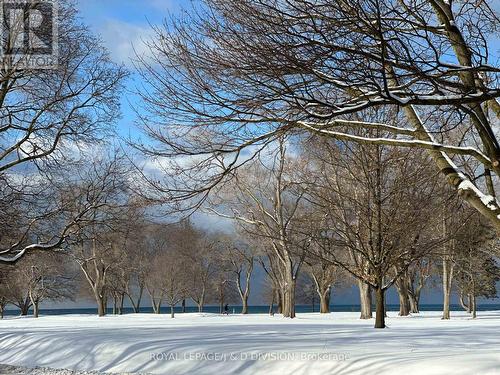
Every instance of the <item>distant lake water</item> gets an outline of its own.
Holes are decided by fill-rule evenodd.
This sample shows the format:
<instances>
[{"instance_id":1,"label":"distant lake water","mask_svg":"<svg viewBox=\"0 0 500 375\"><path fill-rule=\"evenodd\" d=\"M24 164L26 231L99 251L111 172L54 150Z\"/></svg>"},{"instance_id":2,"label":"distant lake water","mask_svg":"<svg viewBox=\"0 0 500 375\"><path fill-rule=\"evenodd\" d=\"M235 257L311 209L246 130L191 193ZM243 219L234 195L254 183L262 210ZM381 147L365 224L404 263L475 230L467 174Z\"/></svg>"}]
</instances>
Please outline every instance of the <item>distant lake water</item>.
<instances>
[{"instance_id":1,"label":"distant lake water","mask_svg":"<svg viewBox=\"0 0 500 375\"><path fill-rule=\"evenodd\" d=\"M78 314L97 314L97 308L72 308L68 309L40 309L40 315L55 315ZM338 312L356 312L360 311L360 305L331 305L331 311ZM249 306L249 313L258 314L267 314L269 311L269 306ZM419 307L421 311L442 311L442 304L423 304ZM477 306L477 311L483 311L500 310L500 304L485 304ZM312 312L313 310L311 305L296 305L296 312L301 313ZM212 313L219 313L219 306L205 306L203 312ZM240 313L242 306L234 305L229 305L229 313ZM399 305L390 303L387 307L388 311L399 311ZM140 313L153 313L152 307L145 306L140 308ZM19 310L6 310L4 315L12 316L19 315ZM450 305L451 311L464 311L460 305ZM164 305L161 309L162 314L170 314L170 307ZM198 312L197 307L190 306L186 306L186 312ZM123 313L128 314L133 313L133 308L125 307ZM175 307L175 313L181 313L182 310L180 306ZM314 312L318 312L319 308L316 304ZM108 308L108 314L112 314L112 309Z\"/></svg>"}]
</instances>

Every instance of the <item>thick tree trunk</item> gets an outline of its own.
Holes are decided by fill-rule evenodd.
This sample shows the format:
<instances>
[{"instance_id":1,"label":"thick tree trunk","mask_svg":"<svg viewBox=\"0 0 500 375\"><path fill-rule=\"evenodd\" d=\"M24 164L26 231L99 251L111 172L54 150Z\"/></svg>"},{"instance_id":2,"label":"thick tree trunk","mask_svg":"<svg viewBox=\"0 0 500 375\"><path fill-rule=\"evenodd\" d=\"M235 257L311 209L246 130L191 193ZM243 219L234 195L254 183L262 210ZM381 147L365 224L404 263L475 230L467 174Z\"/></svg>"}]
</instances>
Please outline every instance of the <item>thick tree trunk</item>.
<instances>
[{"instance_id":1,"label":"thick tree trunk","mask_svg":"<svg viewBox=\"0 0 500 375\"><path fill-rule=\"evenodd\" d=\"M360 306L361 310L360 319L372 319L372 306L371 289L370 285L367 284L360 280L358 280L358 285L360 296Z\"/></svg>"},{"instance_id":2,"label":"thick tree trunk","mask_svg":"<svg viewBox=\"0 0 500 375\"><path fill-rule=\"evenodd\" d=\"M477 316L477 311L476 300L476 296L474 295L473 294L471 299L472 311L472 318L474 318L474 320Z\"/></svg>"},{"instance_id":3,"label":"thick tree trunk","mask_svg":"<svg viewBox=\"0 0 500 375\"><path fill-rule=\"evenodd\" d=\"M0 305L0 319L3 319L4 317L4 306L2 305Z\"/></svg>"},{"instance_id":4,"label":"thick tree trunk","mask_svg":"<svg viewBox=\"0 0 500 375\"><path fill-rule=\"evenodd\" d=\"M105 316L106 314L106 307L105 303L104 298L100 297L101 296L96 295L96 299L98 312L98 316L101 317Z\"/></svg>"},{"instance_id":5,"label":"thick tree trunk","mask_svg":"<svg viewBox=\"0 0 500 375\"><path fill-rule=\"evenodd\" d=\"M385 291L380 285L376 290L376 309L375 328L385 328Z\"/></svg>"},{"instance_id":6,"label":"thick tree trunk","mask_svg":"<svg viewBox=\"0 0 500 375\"><path fill-rule=\"evenodd\" d=\"M112 314L115 315L117 314L117 298L115 294L113 297L113 303Z\"/></svg>"},{"instance_id":7,"label":"thick tree trunk","mask_svg":"<svg viewBox=\"0 0 500 375\"><path fill-rule=\"evenodd\" d=\"M330 313L330 300L331 290L329 287L327 290L323 292L320 296L320 313Z\"/></svg>"},{"instance_id":8,"label":"thick tree trunk","mask_svg":"<svg viewBox=\"0 0 500 375\"><path fill-rule=\"evenodd\" d=\"M171 314L170 313L172 319L173 317L174 319L174 305L171 304L170 306Z\"/></svg>"},{"instance_id":9,"label":"thick tree trunk","mask_svg":"<svg viewBox=\"0 0 500 375\"><path fill-rule=\"evenodd\" d=\"M295 292L296 282L293 278L291 271L287 276L287 278L284 289L283 304L283 313L284 317L295 318Z\"/></svg>"},{"instance_id":10,"label":"thick tree trunk","mask_svg":"<svg viewBox=\"0 0 500 375\"><path fill-rule=\"evenodd\" d=\"M25 303L20 306L20 315L23 316L27 316L29 311L29 307L30 307L28 303Z\"/></svg>"}]
</instances>

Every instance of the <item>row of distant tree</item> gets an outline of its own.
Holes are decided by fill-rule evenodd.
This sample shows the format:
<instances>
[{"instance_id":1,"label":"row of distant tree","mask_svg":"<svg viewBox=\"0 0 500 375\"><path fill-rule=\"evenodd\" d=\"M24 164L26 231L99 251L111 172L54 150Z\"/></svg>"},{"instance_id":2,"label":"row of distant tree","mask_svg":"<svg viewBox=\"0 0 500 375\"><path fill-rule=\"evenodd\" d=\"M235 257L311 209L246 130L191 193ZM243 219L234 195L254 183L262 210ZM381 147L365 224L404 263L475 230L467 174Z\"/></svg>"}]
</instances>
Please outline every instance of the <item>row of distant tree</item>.
<instances>
[{"instance_id":1,"label":"row of distant tree","mask_svg":"<svg viewBox=\"0 0 500 375\"><path fill-rule=\"evenodd\" d=\"M192 300L201 312L207 303L218 303L221 311L226 303L241 303L243 314L247 313L252 277L257 266L265 273L261 297L270 303L270 313L278 312L294 318L296 303L318 301L322 313L330 312L332 291L355 283L359 287L362 319L372 318L372 296L376 306L376 315L382 322L385 314L385 291L394 285L399 295L401 316L419 312L420 295L424 287L441 282L443 290L443 318L450 318L449 306L452 290L457 291L461 305L475 316L477 297L496 298L496 283L500 278L497 262L498 245L494 231L478 214L465 207L442 185L423 154L417 159L409 153L389 148L350 145L316 139L312 148L310 140L300 144L278 142L278 151L270 149L268 157L241 169L205 203L204 212L232 221L235 233L227 234L199 230L186 219L179 222L153 222L151 208L156 206L135 192L127 174L126 159L113 158L94 165L93 174L100 183L91 183L85 194L101 194L103 204L65 240L65 245L59 250L34 251L14 263L2 266L0 284L0 306L2 311L8 303L17 306L24 316L32 306L36 317L41 301L88 298L95 299L100 317L106 315L106 306L113 306L113 313L121 313L126 299L137 313L146 296L154 312L159 313L162 305L170 306L173 318L174 307ZM300 158L287 150L301 148ZM441 207L439 215L432 214L436 206Z\"/></svg>"}]
</instances>

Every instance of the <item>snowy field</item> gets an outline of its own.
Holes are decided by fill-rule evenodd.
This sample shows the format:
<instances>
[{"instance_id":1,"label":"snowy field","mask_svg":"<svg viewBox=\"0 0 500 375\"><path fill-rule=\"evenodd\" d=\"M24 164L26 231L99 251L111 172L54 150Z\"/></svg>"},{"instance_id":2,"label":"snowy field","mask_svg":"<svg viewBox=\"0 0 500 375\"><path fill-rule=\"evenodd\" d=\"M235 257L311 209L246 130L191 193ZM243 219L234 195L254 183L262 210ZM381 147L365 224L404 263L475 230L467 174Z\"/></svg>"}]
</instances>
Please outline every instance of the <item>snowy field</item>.
<instances>
[{"instance_id":1,"label":"snowy field","mask_svg":"<svg viewBox=\"0 0 500 375\"><path fill-rule=\"evenodd\" d=\"M374 322L357 320L358 313L300 314L293 321L276 315L221 316L213 314L178 314L174 320L167 315L137 314L104 317L75 315L17 318L6 318L0 322L0 364L119 373L130 372L161 374L348 374L500 374L500 312L481 312L477 320L472 320L464 313L454 313L451 321L441 321L439 312L425 312L413 317L398 317L389 312L388 329L376 330L372 328ZM7 366L0 366L0 374L9 373Z\"/></svg>"}]
</instances>

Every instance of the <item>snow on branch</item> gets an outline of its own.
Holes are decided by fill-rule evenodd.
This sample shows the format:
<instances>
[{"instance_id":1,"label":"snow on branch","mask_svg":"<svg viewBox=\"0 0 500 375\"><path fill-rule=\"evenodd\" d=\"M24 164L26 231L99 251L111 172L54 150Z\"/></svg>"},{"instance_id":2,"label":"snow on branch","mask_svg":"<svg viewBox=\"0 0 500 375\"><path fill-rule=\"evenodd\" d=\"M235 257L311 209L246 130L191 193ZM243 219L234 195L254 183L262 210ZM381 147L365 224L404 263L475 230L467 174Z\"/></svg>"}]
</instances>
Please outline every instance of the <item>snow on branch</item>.
<instances>
[{"instance_id":1,"label":"snow on branch","mask_svg":"<svg viewBox=\"0 0 500 375\"><path fill-rule=\"evenodd\" d=\"M374 144L405 147L421 148L431 150L446 152L451 154L466 155L474 157L483 164L487 166L491 166L491 159L478 150L472 147L462 147L445 145L435 142L416 140L406 140L386 138L381 137L377 138L358 136L340 132L317 128L316 126L312 126L310 123L299 121L298 123L301 127L319 134L342 140L368 144Z\"/></svg>"}]
</instances>

